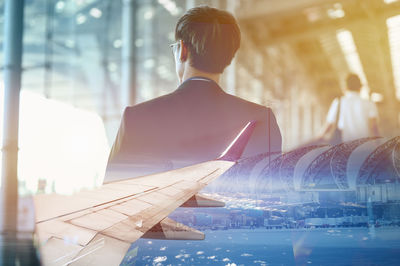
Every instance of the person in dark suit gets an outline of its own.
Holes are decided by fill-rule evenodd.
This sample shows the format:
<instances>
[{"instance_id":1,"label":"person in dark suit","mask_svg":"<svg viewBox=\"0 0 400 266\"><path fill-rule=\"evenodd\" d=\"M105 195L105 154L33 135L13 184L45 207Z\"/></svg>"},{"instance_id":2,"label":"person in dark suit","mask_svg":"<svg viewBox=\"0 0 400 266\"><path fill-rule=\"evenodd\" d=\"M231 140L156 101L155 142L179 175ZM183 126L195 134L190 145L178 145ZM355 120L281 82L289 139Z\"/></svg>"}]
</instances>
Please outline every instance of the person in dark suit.
<instances>
[{"instance_id":1,"label":"person in dark suit","mask_svg":"<svg viewBox=\"0 0 400 266\"><path fill-rule=\"evenodd\" d=\"M243 158L263 153L281 151L281 134L274 115L271 109L225 93L219 84L221 74L230 63L240 45L240 30L234 17L229 12L205 6L191 8L177 22L175 33L176 43L171 45L176 63L176 71L181 85L172 93L125 109L117 136L111 151L104 182L108 182L174 169L217 158L229 144L248 121L258 121L251 139L243 154Z\"/></svg>"}]
</instances>

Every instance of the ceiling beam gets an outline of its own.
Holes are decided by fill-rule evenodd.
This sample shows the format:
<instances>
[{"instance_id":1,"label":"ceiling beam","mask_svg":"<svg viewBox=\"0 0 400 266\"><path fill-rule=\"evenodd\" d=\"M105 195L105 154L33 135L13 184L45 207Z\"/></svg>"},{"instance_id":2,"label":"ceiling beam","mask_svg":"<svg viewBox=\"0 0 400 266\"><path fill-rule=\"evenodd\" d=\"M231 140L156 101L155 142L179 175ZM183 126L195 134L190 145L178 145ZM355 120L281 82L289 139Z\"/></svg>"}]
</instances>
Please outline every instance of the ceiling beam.
<instances>
[{"instance_id":1,"label":"ceiling beam","mask_svg":"<svg viewBox=\"0 0 400 266\"><path fill-rule=\"evenodd\" d=\"M270 18L276 16L281 16L283 13L288 15L296 13L301 9L317 6L333 4L339 2L336 0L294 0L260 0L258 1L242 1L240 7L237 11L235 15L239 20L256 19L264 18L267 16Z\"/></svg>"},{"instance_id":2,"label":"ceiling beam","mask_svg":"<svg viewBox=\"0 0 400 266\"><path fill-rule=\"evenodd\" d=\"M335 32L339 29L357 26L363 26L363 24L370 22L371 19L369 15L362 11L355 14L349 14L349 15L339 19L324 20L320 22L314 23L307 27L295 27L288 29L283 29L277 33L269 32L269 37L254 41L256 44L262 46L274 45L287 42L296 42L303 39L314 38L324 33ZM379 10L375 14L377 20L385 21L388 18L400 14L400 1L386 6ZM253 23L249 21L243 21L244 27L249 29Z\"/></svg>"}]
</instances>

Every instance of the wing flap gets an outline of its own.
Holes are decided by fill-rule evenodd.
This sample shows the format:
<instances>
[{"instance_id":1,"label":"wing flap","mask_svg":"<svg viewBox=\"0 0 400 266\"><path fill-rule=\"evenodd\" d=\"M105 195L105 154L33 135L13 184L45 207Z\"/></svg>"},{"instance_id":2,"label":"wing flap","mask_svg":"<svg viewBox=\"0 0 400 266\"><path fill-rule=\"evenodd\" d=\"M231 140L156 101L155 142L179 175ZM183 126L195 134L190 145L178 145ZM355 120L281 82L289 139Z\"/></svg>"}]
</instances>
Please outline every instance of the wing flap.
<instances>
[{"instance_id":1,"label":"wing flap","mask_svg":"<svg viewBox=\"0 0 400 266\"><path fill-rule=\"evenodd\" d=\"M120 213L110 210L105 209L100 211L91 213L74 219L69 221L71 224L90 229L96 231L101 231L129 217Z\"/></svg>"},{"instance_id":2,"label":"wing flap","mask_svg":"<svg viewBox=\"0 0 400 266\"><path fill-rule=\"evenodd\" d=\"M142 221L133 219L128 219L123 221L116 224L102 232L103 234L116 239L127 242L132 243L138 239L143 235L143 232L136 229L141 227Z\"/></svg>"},{"instance_id":3,"label":"wing flap","mask_svg":"<svg viewBox=\"0 0 400 266\"><path fill-rule=\"evenodd\" d=\"M179 189L173 186L169 186L159 190L157 191L169 197L179 197L183 196L184 192L183 189Z\"/></svg>"},{"instance_id":4,"label":"wing flap","mask_svg":"<svg viewBox=\"0 0 400 266\"><path fill-rule=\"evenodd\" d=\"M182 180L178 182L173 184L172 186L178 189L186 190L189 189L199 189L199 190L204 187L203 186L197 182L194 181Z\"/></svg>"},{"instance_id":5,"label":"wing flap","mask_svg":"<svg viewBox=\"0 0 400 266\"><path fill-rule=\"evenodd\" d=\"M73 242L78 244L82 246L87 245L93 238L97 232L92 230L76 226L72 224L57 220L53 220L48 222L37 225L37 232L39 236L53 236L64 240L68 242ZM44 238L40 241L44 243L48 240Z\"/></svg>"},{"instance_id":6,"label":"wing flap","mask_svg":"<svg viewBox=\"0 0 400 266\"><path fill-rule=\"evenodd\" d=\"M167 217L161 221L154 226L143 235L142 238L158 239L173 240L204 240L205 236L204 233L180 223L173 220Z\"/></svg>"},{"instance_id":7,"label":"wing flap","mask_svg":"<svg viewBox=\"0 0 400 266\"><path fill-rule=\"evenodd\" d=\"M127 182L123 183L111 183L103 185L104 188L106 189L119 190L126 191L132 194L133 193L140 193L148 191L152 189L156 188L156 186L148 186L132 183Z\"/></svg>"},{"instance_id":8,"label":"wing flap","mask_svg":"<svg viewBox=\"0 0 400 266\"><path fill-rule=\"evenodd\" d=\"M131 216L136 214L152 206L152 205L146 202L136 199L131 199L131 200L118 204L116 204L109 208L115 211L119 212L128 216Z\"/></svg>"},{"instance_id":9,"label":"wing flap","mask_svg":"<svg viewBox=\"0 0 400 266\"><path fill-rule=\"evenodd\" d=\"M225 203L220 201L218 201L208 197L201 195L197 194L193 196L180 207L190 207L194 208L199 207L224 207L225 205Z\"/></svg>"},{"instance_id":10,"label":"wing flap","mask_svg":"<svg viewBox=\"0 0 400 266\"><path fill-rule=\"evenodd\" d=\"M167 202L174 198L172 198L159 192L159 190L152 193L145 194L138 197L139 200L146 202L152 205L153 205L162 206L160 207L170 204Z\"/></svg>"}]
</instances>

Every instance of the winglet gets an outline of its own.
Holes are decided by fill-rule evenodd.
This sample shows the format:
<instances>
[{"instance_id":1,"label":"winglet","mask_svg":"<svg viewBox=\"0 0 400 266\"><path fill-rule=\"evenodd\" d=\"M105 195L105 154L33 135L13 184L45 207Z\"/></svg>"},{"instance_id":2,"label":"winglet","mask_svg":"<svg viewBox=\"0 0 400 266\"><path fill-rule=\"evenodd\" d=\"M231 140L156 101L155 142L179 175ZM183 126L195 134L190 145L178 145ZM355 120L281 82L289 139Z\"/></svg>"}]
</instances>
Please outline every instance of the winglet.
<instances>
[{"instance_id":1,"label":"winglet","mask_svg":"<svg viewBox=\"0 0 400 266\"><path fill-rule=\"evenodd\" d=\"M220 156L217 160L231 161L236 162L241 156L253 132L254 128L256 124L256 121L251 121L246 124L246 125L227 148Z\"/></svg>"}]
</instances>

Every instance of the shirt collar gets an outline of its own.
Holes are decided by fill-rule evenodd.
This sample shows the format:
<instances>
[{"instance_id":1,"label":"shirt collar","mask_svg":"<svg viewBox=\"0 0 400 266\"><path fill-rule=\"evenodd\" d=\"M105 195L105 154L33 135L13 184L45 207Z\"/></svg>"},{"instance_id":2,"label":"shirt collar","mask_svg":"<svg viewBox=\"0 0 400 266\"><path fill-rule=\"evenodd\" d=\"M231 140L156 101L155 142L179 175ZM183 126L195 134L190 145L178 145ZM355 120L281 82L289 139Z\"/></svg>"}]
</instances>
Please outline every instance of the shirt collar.
<instances>
[{"instance_id":1,"label":"shirt collar","mask_svg":"<svg viewBox=\"0 0 400 266\"><path fill-rule=\"evenodd\" d=\"M199 76L194 76L196 77L192 77L185 80L182 84L184 84L186 82L193 80L204 81L208 82L217 83L213 80L205 77Z\"/></svg>"},{"instance_id":2,"label":"shirt collar","mask_svg":"<svg viewBox=\"0 0 400 266\"><path fill-rule=\"evenodd\" d=\"M180 84L175 92L181 91L186 88L190 88L192 86L188 85L193 82L200 82L204 84L205 86L205 87L217 89L217 91L220 91L224 93L223 89L219 86L219 84L215 82L215 81L205 77L200 76L196 76L185 80L184 82Z\"/></svg>"},{"instance_id":3,"label":"shirt collar","mask_svg":"<svg viewBox=\"0 0 400 266\"><path fill-rule=\"evenodd\" d=\"M345 94L345 96L360 96L360 93L355 91L346 91Z\"/></svg>"}]
</instances>

